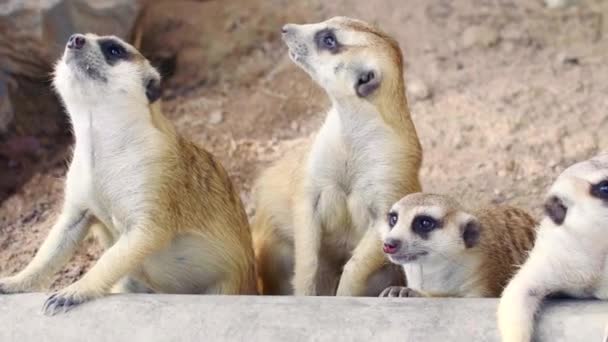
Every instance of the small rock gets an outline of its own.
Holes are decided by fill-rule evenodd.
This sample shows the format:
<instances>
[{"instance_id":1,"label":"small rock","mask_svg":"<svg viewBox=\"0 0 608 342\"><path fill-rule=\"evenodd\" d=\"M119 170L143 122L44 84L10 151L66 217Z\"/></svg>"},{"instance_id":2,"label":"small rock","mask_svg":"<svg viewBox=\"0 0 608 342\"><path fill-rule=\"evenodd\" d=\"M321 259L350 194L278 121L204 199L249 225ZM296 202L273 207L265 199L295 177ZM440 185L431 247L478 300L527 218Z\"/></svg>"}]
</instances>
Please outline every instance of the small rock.
<instances>
[{"instance_id":1,"label":"small rock","mask_svg":"<svg viewBox=\"0 0 608 342\"><path fill-rule=\"evenodd\" d=\"M476 45L484 47L489 47L493 46L497 44L500 38L499 33L494 28L485 26L469 26L463 33L462 40L463 44L466 48L471 47Z\"/></svg>"},{"instance_id":2,"label":"small rock","mask_svg":"<svg viewBox=\"0 0 608 342\"><path fill-rule=\"evenodd\" d=\"M569 6L575 3L577 1L575 0L545 0L545 3L548 8L561 8Z\"/></svg>"},{"instance_id":3,"label":"small rock","mask_svg":"<svg viewBox=\"0 0 608 342\"><path fill-rule=\"evenodd\" d=\"M299 125L296 121L292 121L290 125L291 129L294 131L298 131L299 129Z\"/></svg>"},{"instance_id":4,"label":"small rock","mask_svg":"<svg viewBox=\"0 0 608 342\"><path fill-rule=\"evenodd\" d=\"M408 91L413 99L422 101L430 98L432 94L428 86L422 81L414 78L408 84Z\"/></svg>"},{"instance_id":5,"label":"small rock","mask_svg":"<svg viewBox=\"0 0 608 342\"><path fill-rule=\"evenodd\" d=\"M557 54L556 58L556 62L560 65L562 64L567 65L579 65L580 61L579 58L569 53L565 52L561 52Z\"/></svg>"},{"instance_id":6,"label":"small rock","mask_svg":"<svg viewBox=\"0 0 608 342\"><path fill-rule=\"evenodd\" d=\"M223 120L223 113L221 110L217 110L210 113L208 120L208 123L212 125L216 125L222 122Z\"/></svg>"}]
</instances>

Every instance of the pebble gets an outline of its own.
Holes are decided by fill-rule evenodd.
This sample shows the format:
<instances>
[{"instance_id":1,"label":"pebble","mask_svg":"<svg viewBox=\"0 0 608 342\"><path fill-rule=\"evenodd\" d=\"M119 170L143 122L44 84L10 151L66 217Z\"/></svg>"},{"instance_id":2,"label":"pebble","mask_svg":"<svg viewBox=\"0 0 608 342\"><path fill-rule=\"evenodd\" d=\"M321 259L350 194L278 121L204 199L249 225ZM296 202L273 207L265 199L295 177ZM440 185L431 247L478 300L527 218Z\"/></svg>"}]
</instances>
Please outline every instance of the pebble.
<instances>
[{"instance_id":1,"label":"pebble","mask_svg":"<svg viewBox=\"0 0 608 342\"><path fill-rule=\"evenodd\" d=\"M570 53L565 52L561 52L557 54L556 58L556 62L561 65L561 64L568 65L578 65L580 62L579 58Z\"/></svg>"},{"instance_id":2,"label":"pebble","mask_svg":"<svg viewBox=\"0 0 608 342\"><path fill-rule=\"evenodd\" d=\"M419 79L413 78L408 83L408 91L412 98L416 100L420 100L420 101L428 99L433 95L430 89L424 82Z\"/></svg>"},{"instance_id":3,"label":"pebble","mask_svg":"<svg viewBox=\"0 0 608 342\"><path fill-rule=\"evenodd\" d=\"M562 8L571 5L577 1L574 0L545 0L545 3L548 8Z\"/></svg>"},{"instance_id":4,"label":"pebble","mask_svg":"<svg viewBox=\"0 0 608 342\"><path fill-rule=\"evenodd\" d=\"M489 47L493 46L497 44L500 38L498 31L490 27L484 26L470 26L463 32L462 41L465 48L471 47L476 45L485 47Z\"/></svg>"},{"instance_id":5,"label":"pebble","mask_svg":"<svg viewBox=\"0 0 608 342\"><path fill-rule=\"evenodd\" d=\"M216 125L222 122L223 120L223 113L221 110L217 110L210 113L208 120L208 123L212 125Z\"/></svg>"}]
</instances>

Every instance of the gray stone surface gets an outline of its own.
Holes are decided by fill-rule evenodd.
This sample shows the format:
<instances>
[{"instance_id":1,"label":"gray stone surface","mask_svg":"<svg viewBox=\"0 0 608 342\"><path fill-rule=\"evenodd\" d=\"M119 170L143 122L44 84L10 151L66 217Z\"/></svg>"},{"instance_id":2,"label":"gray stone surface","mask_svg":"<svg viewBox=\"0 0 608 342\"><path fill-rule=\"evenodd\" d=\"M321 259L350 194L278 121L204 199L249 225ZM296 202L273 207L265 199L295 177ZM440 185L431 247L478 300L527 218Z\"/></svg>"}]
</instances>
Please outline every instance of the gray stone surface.
<instances>
[{"instance_id":1,"label":"gray stone surface","mask_svg":"<svg viewBox=\"0 0 608 342\"><path fill-rule=\"evenodd\" d=\"M257 297L146 295L114 295L85 304L65 314L52 317L43 316L40 312L45 296L41 294L0 296L0 342L53 341L266 341L296 342L301 341L468 341L499 341L494 314L498 302L494 299L414 299ZM537 327L539 341L563 342L570 341L601 342L608 319L608 302L594 301L563 301L546 304Z\"/></svg>"}]
</instances>

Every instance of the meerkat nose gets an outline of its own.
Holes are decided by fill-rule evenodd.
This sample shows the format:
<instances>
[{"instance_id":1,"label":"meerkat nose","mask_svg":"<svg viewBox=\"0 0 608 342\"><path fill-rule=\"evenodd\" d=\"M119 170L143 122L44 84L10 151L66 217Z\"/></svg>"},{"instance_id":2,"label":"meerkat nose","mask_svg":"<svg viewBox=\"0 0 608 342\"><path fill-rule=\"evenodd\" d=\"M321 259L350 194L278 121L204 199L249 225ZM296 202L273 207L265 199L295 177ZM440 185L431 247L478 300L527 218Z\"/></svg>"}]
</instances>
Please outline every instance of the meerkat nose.
<instances>
[{"instance_id":1,"label":"meerkat nose","mask_svg":"<svg viewBox=\"0 0 608 342\"><path fill-rule=\"evenodd\" d=\"M70 37L68 41L67 46L69 49L80 49L84 46L86 42L86 38L83 35L79 34L75 34L71 36Z\"/></svg>"},{"instance_id":2,"label":"meerkat nose","mask_svg":"<svg viewBox=\"0 0 608 342\"><path fill-rule=\"evenodd\" d=\"M384 253L389 254L394 254L399 248L401 244L402 243L398 240L394 239L389 239L384 241L383 248Z\"/></svg>"}]
</instances>

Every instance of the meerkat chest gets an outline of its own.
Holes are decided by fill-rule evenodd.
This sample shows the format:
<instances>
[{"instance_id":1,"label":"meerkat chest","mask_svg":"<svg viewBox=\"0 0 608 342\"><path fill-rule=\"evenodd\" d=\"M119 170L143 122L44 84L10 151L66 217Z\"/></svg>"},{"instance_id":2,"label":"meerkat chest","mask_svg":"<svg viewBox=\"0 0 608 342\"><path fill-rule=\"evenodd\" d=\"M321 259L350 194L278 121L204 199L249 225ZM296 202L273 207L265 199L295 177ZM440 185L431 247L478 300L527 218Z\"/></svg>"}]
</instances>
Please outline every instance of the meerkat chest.
<instances>
[{"instance_id":1,"label":"meerkat chest","mask_svg":"<svg viewBox=\"0 0 608 342\"><path fill-rule=\"evenodd\" d=\"M449 262L436 264L425 262L404 263L403 267L407 281L407 286L413 289L436 295L445 295L468 296L476 291L477 281L474 270L476 265L469 263L453 263Z\"/></svg>"},{"instance_id":2,"label":"meerkat chest","mask_svg":"<svg viewBox=\"0 0 608 342\"><path fill-rule=\"evenodd\" d=\"M315 206L328 231L344 233L344 230L350 230L350 236L360 237L371 223L386 211L400 196L395 190L394 184L398 182L399 172L394 171L401 166L396 165L393 153L398 153L399 147L389 131L380 122L367 122L356 127L346 126L338 116L330 114L314 142L308 163L309 183L315 199Z\"/></svg>"},{"instance_id":3,"label":"meerkat chest","mask_svg":"<svg viewBox=\"0 0 608 342\"><path fill-rule=\"evenodd\" d=\"M131 125L116 127L109 124L101 128L91 125L87 127L80 127L76 132L76 145L73 162L68 175L68 181L76 182L83 200L89 208L107 227L122 230L122 226L128 225L129 218L144 210L148 204L153 181L154 165L158 164L158 144L145 126Z\"/></svg>"}]
</instances>

